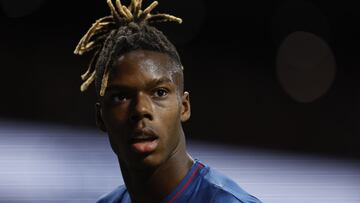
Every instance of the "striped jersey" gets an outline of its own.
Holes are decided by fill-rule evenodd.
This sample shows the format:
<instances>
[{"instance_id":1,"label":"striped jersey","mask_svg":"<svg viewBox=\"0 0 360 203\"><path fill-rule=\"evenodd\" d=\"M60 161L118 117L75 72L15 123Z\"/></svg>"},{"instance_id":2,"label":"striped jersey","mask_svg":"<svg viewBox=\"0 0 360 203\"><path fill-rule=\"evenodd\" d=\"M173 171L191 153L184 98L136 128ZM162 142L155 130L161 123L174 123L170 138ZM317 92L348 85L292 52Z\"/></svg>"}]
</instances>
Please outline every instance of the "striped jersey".
<instances>
[{"instance_id":1,"label":"striped jersey","mask_svg":"<svg viewBox=\"0 0 360 203\"><path fill-rule=\"evenodd\" d=\"M214 169L197 160L194 163L185 177L178 185L161 203L262 203L257 198L251 195L244 190L236 183L228 177ZM130 197L125 185L121 185L113 191L100 197L97 203L131 203Z\"/></svg>"}]
</instances>

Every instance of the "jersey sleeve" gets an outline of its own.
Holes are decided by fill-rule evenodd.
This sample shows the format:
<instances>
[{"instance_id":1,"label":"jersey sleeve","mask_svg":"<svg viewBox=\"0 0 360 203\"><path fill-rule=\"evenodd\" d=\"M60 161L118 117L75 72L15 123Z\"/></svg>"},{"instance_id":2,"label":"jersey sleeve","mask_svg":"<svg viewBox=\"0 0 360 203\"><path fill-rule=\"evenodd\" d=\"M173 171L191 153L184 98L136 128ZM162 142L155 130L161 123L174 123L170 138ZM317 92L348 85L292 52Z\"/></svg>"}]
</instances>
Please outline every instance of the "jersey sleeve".
<instances>
[{"instance_id":1,"label":"jersey sleeve","mask_svg":"<svg viewBox=\"0 0 360 203\"><path fill-rule=\"evenodd\" d=\"M116 189L109 193L103 195L95 202L98 203L118 203L122 202L123 197L126 190L124 186L124 185L117 187Z\"/></svg>"},{"instance_id":2,"label":"jersey sleeve","mask_svg":"<svg viewBox=\"0 0 360 203\"><path fill-rule=\"evenodd\" d=\"M224 190L219 189L214 195L211 201L211 203L249 203L261 203L261 201L255 197L251 195L248 194L241 197L241 199L230 193Z\"/></svg>"}]
</instances>

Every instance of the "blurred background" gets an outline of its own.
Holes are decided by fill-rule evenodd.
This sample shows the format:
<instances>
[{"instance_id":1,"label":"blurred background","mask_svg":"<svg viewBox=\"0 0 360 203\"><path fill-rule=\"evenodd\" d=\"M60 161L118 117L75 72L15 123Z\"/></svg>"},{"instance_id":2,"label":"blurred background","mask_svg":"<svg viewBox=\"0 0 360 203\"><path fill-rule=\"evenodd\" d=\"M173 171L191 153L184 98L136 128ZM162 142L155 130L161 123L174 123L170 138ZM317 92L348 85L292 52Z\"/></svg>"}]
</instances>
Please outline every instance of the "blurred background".
<instances>
[{"instance_id":1,"label":"blurred background","mask_svg":"<svg viewBox=\"0 0 360 203\"><path fill-rule=\"evenodd\" d=\"M192 151L199 157L236 178L245 177L245 189L267 202L311 201L326 202L337 199L342 202L360 202L360 166L360 140L358 135L360 131L360 59L360 31L358 27L360 20L359 6L353 1L280 0L276 1L237 1L225 2L206 0L160 0L156 12L170 13L183 19L183 25L167 23L158 26L178 48L185 70L185 87L191 94L192 117L184 126ZM86 70L91 54L80 57L73 54L74 47L95 20L109 14L105 0L92 1L0 0L0 47L1 71L0 88L1 94L0 107L0 202L42 202L93 202L96 197L121 183L117 163L110 150L105 135L96 130L94 104L96 97L93 85L87 92L80 93L80 75ZM301 199L299 193L311 191L315 194L308 199ZM44 196L44 189L52 189ZM151 1L145 0L144 5L150 5ZM338 196L330 198L329 194Z\"/></svg>"}]
</instances>

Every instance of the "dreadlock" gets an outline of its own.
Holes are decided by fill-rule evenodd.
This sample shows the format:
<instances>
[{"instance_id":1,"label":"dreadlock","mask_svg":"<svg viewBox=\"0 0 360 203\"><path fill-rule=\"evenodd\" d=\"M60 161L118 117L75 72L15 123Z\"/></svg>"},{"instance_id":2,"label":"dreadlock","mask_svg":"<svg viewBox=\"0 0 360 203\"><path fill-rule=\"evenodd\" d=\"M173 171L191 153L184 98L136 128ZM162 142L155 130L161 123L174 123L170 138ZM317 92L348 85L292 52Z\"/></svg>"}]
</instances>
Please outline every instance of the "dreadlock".
<instances>
[{"instance_id":1,"label":"dreadlock","mask_svg":"<svg viewBox=\"0 0 360 203\"><path fill-rule=\"evenodd\" d=\"M89 85L95 81L96 90L100 96L104 96L108 83L109 76L114 60L121 55L128 52L139 49L151 50L168 54L176 63L182 69L180 58L174 46L161 31L150 25L151 23L171 21L175 22L182 23L181 19L168 14L149 14L159 3L155 1L142 11L142 0L132 0L128 7L121 4L120 0L116 0L115 7L111 0L106 0L111 12L111 15L103 17L97 20L80 40L74 52L76 54L81 55L90 51L95 51L87 70L81 77L83 82L79 90L84 91L88 89Z\"/></svg>"}]
</instances>

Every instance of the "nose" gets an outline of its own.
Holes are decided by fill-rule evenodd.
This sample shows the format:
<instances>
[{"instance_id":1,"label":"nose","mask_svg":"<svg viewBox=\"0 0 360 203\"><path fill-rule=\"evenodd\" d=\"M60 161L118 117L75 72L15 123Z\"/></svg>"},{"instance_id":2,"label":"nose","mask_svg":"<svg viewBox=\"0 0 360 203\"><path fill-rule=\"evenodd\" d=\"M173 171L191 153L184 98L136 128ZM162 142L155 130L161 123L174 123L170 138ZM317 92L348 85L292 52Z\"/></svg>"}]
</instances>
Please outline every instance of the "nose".
<instances>
[{"instance_id":1,"label":"nose","mask_svg":"<svg viewBox=\"0 0 360 203\"><path fill-rule=\"evenodd\" d=\"M136 123L143 119L153 120L152 104L151 99L149 96L142 92L139 92L136 96L136 98L132 101L134 101L132 111L130 117L130 121L134 123Z\"/></svg>"}]
</instances>

